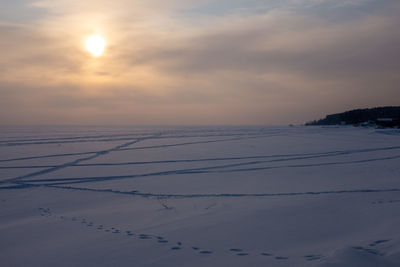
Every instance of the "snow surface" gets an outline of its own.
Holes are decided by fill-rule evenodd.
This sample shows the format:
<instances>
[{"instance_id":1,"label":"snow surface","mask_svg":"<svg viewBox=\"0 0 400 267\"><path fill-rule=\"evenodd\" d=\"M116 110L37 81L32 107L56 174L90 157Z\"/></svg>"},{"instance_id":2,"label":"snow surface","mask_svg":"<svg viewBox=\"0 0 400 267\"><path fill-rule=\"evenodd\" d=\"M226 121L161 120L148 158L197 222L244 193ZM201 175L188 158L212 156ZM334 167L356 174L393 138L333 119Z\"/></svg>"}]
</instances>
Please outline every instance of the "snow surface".
<instances>
[{"instance_id":1,"label":"snow surface","mask_svg":"<svg viewBox=\"0 0 400 267\"><path fill-rule=\"evenodd\" d=\"M78 127L0 127L0 266L400 266L400 130L344 127Z\"/></svg>"}]
</instances>

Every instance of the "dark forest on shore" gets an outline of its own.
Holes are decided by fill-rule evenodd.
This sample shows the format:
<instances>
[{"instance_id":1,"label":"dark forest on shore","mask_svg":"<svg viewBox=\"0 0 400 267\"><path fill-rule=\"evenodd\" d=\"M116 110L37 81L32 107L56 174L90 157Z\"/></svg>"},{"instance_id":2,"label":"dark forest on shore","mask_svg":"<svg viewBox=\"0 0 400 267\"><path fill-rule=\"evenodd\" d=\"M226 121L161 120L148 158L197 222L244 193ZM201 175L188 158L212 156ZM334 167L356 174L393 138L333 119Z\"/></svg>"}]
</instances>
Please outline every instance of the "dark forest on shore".
<instances>
[{"instance_id":1,"label":"dark forest on shore","mask_svg":"<svg viewBox=\"0 0 400 267\"><path fill-rule=\"evenodd\" d=\"M386 107L379 107L363 109L357 109L335 114L327 115L325 118L305 123L307 126L314 125L349 125L347 124L356 125L366 123L373 123L384 126L392 127L396 126L400 126L400 106L390 106Z\"/></svg>"}]
</instances>

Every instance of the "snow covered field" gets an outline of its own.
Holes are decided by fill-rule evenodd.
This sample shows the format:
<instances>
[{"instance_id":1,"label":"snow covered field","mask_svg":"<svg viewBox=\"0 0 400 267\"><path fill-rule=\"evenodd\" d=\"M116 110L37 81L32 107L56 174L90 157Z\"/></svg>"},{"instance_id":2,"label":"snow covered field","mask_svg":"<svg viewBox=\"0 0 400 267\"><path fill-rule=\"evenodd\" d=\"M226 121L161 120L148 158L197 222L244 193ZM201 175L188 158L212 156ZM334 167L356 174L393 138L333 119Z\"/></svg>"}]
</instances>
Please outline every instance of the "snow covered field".
<instances>
[{"instance_id":1,"label":"snow covered field","mask_svg":"<svg viewBox=\"0 0 400 267\"><path fill-rule=\"evenodd\" d=\"M347 127L196 127L1 127L0 133L0 266L400 266L400 130L383 130Z\"/></svg>"}]
</instances>

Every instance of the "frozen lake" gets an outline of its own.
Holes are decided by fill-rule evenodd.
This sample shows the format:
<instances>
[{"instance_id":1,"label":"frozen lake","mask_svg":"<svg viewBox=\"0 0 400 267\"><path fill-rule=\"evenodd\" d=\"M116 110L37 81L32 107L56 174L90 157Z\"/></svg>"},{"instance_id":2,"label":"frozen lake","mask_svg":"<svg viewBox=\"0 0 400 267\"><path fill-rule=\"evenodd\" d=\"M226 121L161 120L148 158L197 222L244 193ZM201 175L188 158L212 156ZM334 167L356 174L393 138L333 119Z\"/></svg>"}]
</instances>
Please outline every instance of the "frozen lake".
<instances>
[{"instance_id":1,"label":"frozen lake","mask_svg":"<svg viewBox=\"0 0 400 267\"><path fill-rule=\"evenodd\" d=\"M0 261L3 266L400 266L400 130L345 127L295 127L0 127Z\"/></svg>"}]
</instances>

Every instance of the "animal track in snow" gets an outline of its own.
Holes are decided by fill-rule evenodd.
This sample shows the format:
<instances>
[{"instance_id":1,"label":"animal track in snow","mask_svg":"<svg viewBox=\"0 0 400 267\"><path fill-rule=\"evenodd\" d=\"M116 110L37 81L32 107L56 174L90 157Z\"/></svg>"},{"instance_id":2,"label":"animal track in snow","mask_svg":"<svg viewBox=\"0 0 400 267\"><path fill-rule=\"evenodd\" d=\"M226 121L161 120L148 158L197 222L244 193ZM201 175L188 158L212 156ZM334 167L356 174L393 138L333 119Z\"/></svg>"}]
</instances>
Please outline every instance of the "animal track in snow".
<instances>
[{"instance_id":1,"label":"animal track in snow","mask_svg":"<svg viewBox=\"0 0 400 267\"><path fill-rule=\"evenodd\" d=\"M90 221L86 218L78 217L70 217L61 215L55 217L65 221L78 222L88 227L109 233L117 234L124 233L128 237L133 237L139 240L155 240L159 245L170 243L168 240L161 236L148 234L136 234L131 230L127 230L123 231L114 227L110 227L106 228L103 224L96 224L92 221ZM250 256L252 253L241 248L231 248L227 250L232 253L233 256L237 256L241 257ZM207 249L203 249L197 246L191 246L191 250L196 252L200 255L210 255L215 253L214 251ZM274 256L272 253L263 252L259 253L259 255L266 257L271 257L271 259L280 260L287 260L290 258L287 256ZM305 260L310 261L317 260L323 258L323 256L316 254L304 255L303 257ZM40 214L42 216L50 217L55 215L47 208L39 208ZM174 247L173 245L170 249L174 251L182 250L184 249L182 241L178 241ZM381 239L371 243L369 246L374 246L390 241ZM361 247L354 247L354 249L365 250L366 252L373 253L375 252L375 250Z\"/></svg>"},{"instance_id":2,"label":"animal track in snow","mask_svg":"<svg viewBox=\"0 0 400 267\"><path fill-rule=\"evenodd\" d=\"M321 259L323 256L321 255L317 255L311 254L309 255L305 255L304 258L308 261L312 261Z\"/></svg>"}]
</instances>

